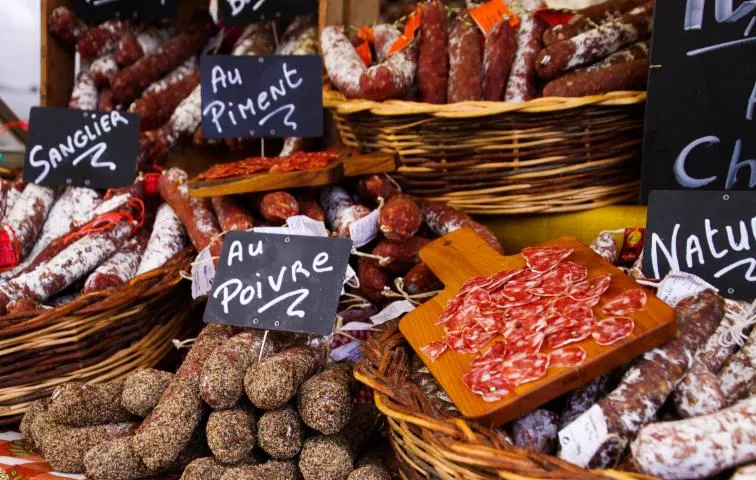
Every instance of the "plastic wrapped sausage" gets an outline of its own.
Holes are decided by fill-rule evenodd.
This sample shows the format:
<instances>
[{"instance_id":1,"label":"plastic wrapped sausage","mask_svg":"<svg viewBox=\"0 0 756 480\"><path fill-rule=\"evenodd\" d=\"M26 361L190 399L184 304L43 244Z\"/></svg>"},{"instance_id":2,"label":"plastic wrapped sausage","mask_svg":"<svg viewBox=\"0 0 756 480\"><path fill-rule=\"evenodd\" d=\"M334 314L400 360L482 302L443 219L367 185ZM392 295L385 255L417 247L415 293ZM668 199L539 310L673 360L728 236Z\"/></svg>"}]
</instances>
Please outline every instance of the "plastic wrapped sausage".
<instances>
[{"instance_id":1,"label":"plastic wrapped sausage","mask_svg":"<svg viewBox=\"0 0 756 480\"><path fill-rule=\"evenodd\" d=\"M704 291L684 299L676 306L678 333L677 337L668 343L645 354L626 373L618 387L560 432L560 441L563 433L579 427L586 422L594 423L604 421L607 434L602 438L598 438L589 445L581 445L584 450L580 453L563 442L559 457L579 465L589 465L593 468L605 468L617 462L622 452L638 430L650 421L672 392L679 381L690 367L697 351L713 333L724 316L724 300L712 291Z\"/></svg>"},{"instance_id":2,"label":"plastic wrapped sausage","mask_svg":"<svg viewBox=\"0 0 756 480\"><path fill-rule=\"evenodd\" d=\"M250 229L254 226L254 220L250 214L244 209L236 199L230 196L222 196L211 198L211 204L218 220L222 231L226 232L233 231L246 231Z\"/></svg>"},{"instance_id":3,"label":"plastic wrapped sausage","mask_svg":"<svg viewBox=\"0 0 756 480\"><path fill-rule=\"evenodd\" d=\"M173 374L166 372L148 368L137 369L126 377L121 394L120 403L123 408L134 415L144 418L148 416L149 414L159 402L163 394L173 378Z\"/></svg>"},{"instance_id":4,"label":"plastic wrapped sausage","mask_svg":"<svg viewBox=\"0 0 756 480\"><path fill-rule=\"evenodd\" d=\"M295 457L301 450L303 441L306 434L302 421L294 408L288 405L279 409L268 411L262 414L258 423L258 444L273 460L287 460Z\"/></svg>"},{"instance_id":5,"label":"plastic wrapped sausage","mask_svg":"<svg viewBox=\"0 0 756 480\"><path fill-rule=\"evenodd\" d=\"M352 378L352 367L347 364L336 364L317 374L303 383L299 391L297 405L302 421L309 427L323 434L336 434L350 421L353 401L352 394L353 387Z\"/></svg>"},{"instance_id":6,"label":"plastic wrapped sausage","mask_svg":"<svg viewBox=\"0 0 756 480\"><path fill-rule=\"evenodd\" d=\"M301 384L319 370L324 360L323 352L319 349L307 347L294 347L276 354L265 359L249 368L244 379L245 390L251 402L258 408L269 410L280 408L294 397Z\"/></svg>"},{"instance_id":7,"label":"plastic wrapped sausage","mask_svg":"<svg viewBox=\"0 0 756 480\"><path fill-rule=\"evenodd\" d=\"M504 99L508 102L521 102L533 99L537 96L538 86L537 74L535 68L535 60L541 48L541 38L545 28L545 24L535 13L527 13L520 16L520 28L517 34L517 50L507 85Z\"/></svg>"},{"instance_id":8,"label":"plastic wrapped sausage","mask_svg":"<svg viewBox=\"0 0 756 480\"><path fill-rule=\"evenodd\" d=\"M286 191L277 191L260 195L256 199L256 207L261 216L269 223L276 226L283 225L289 217L293 216L298 214L300 210L299 205L294 197Z\"/></svg>"},{"instance_id":9,"label":"plastic wrapped sausage","mask_svg":"<svg viewBox=\"0 0 756 480\"><path fill-rule=\"evenodd\" d=\"M482 100L493 101L502 101L518 47L517 35L507 19L503 19L492 27L485 39L483 61L482 88Z\"/></svg>"},{"instance_id":10,"label":"plastic wrapped sausage","mask_svg":"<svg viewBox=\"0 0 756 480\"><path fill-rule=\"evenodd\" d=\"M213 411L209 416L206 427L207 443L216 459L225 464L234 464L240 462L250 454L255 445L256 439L256 420L253 413L249 408L238 407L230 409Z\"/></svg>"},{"instance_id":11,"label":"plastic wrapped sausage","mask_svg":"<svg viewBox=\"0 0 756 480\"><path fill-rule=\"evenodd\" d=\"M140 128L142 131L155 129L159 127L169 120L174 111L177 107L199 84L200 76L197 70L193 72L175 79L171 82L166 81L163 89L150 94L146 94L134 101L129 108L130 112L139 114L141 118Z\"/></svg>"},{"instance_id":12,"label":"plastic wrapped sausage","mask_svg":"<svg viewBox=\"0 0 756 480\"><path fill-rule=\"evenodd\" d=\"M437 235L442 236L462 228L471 228L499 253L503 253L502 247L491 230L479 223L474 221L466 214L442 203L430 202L425 202L422 204L424 220L430 229Z\"/></svg>"},{"instance_id":13,"label":"plastic wrapped sausage","mask_svg":"<svg viewBox=\"0 0 756 480\"><path fill-rule=\"evenodd\" d=\"M155 471L167 468L177 459L180 453L189 443L194 432L202 417L203 407L199 391L199 380L205 361L214 350L224 344L231 336L231 327L216 325L207 325L203 329L157 405L139 428L134 438L136 447L142 460L149 469Z\"/></svg>"},{"instance_id":14,"label":"plastic wrapped sausage","mask_svg":"<svg viewBox=\"0 0 756 480\"><path fill-rule=\"evenodd\" d=\"M109 20L101 24L86 31L79 36L77 44L77 51L84 60L92 60L105 54L113 52L117 46L118 42L123 35L129 31L128 23L118 20Z\"/></svg>"},{"instance_id":15,"label":"plastic wrapped sausage","mask_svg":"<svg viewBox=\"0 0 756 480\"><path fill-rule=\"evenodd\" d=\"M119 249L117 253L108 259L99 266L90 274L85 283L82 293L88 293L125 285L135 277L149 239L146 235L138 235L128 241Z\"/></svg>"},{"instance_id":16,"label":"plastic wrapped sausage","mask_svg":"<svg viewBox=\"0 0 756 480\"><path fill-rule=\"evenodd\" d=\"M344 32L342 27L332 26L327 26L321 31L320 40L325 67L329 78L336 89L348 98L363 98L365 94L362 90L360 80L367 68L357 53L354 46Z\"/></svg>"},{"instance_id":17,"label":"plastic wrapped sausage","mask_svg":"<svg viewBox=\"0 0 756 480\"><path fill-rule=\"evenodd\" d=\"M51 188L34 184L28 184L3 221L3 226L9 234L9 238L15 240L15 248L19 261L26 257L33 247L42 229L55 198L54 192Z\"/></svg>"},{"instance_id":18,"label":"plastic wrapped sausage","mask_svg":"<svg viewBox=\"0 0 756 480\"><path fill-rule=\"evenodd\" d=\"M643 90L647 82L649 62L646 58L612 65L595 70L567 74L549 82L543 87L543 97L580 97L624 90Z\"/></svg>"},{"instance_id":19,"label":"plastic wrapped sausage","mask_svg":"<svg viewBox=\"0 0 756 480\"><path fill-rule=\"evenodd\" d=\"M82 21L68 8L64 6L59 6L52 11L48 21L48 27L51 33L68 42L76 42L88 29L87 25Z\"/></svg>"},{"instance_id":20,"label":"plastic wrapped sausage","mask_svg":"<svg viewBox=\"0 0 756 480\"><path fill-rule=\"evenodd\" d=\"M327 224L339 237L348 237L350 224L370 214L370 209L354 202L349 194L341 187L334 186L323 188L320 192L320 203L325 211Z\"/></svg>"},{"instance_id":21,"label":"plastic wrapped sausage","mask_svg":"<svg viewBox=\"0 0 756 480\"><path fill-rule=\"evenodd\" d=\"M418 41L418 52L417 83L421 101L436 104L443 104L447 103L449 63L448 42L449 44L446 12L443 2L439 0L433 0L425 4L421 19L420 35Z\"/></svg>"},{"instance_id":22,"label":"plastic wrapped sausage","mask_svg":"<svg viewBox=\"0 0 756 480\"><path fill-rule=\"evenodd\" d=\"M414 45L410 45L384 58L379 64L371 66L361 76L359 84L364 98L376 101L402 98L409 90L413 84L417 68L416 50ZM380 50L386 50L401 33L392 25L383 24L375 26L376 48L382 58ZM378 38L383 35L387 37L382 48L378 44Z\"/></svg>"},{"instance_id":23,"label":"plastic wrapped sausage","mask_svg":"<svg viewBox=\"0 0 756 480\"><path fill-rule=\"evenodd\" d=\"M525 449L545 453L551 453L556 450L557 442L558 423L559 417L554 413L545 409L537 409L519 418L512 423L512 439L515 445Z\"/></svg>"},{"instance_id":24,"label":"plastic wrapped sausage","mask_svg":"<svg viewBox=\"0 0 756 480\"><path fill-rule=\"evenodd\" d=\"M212 257L219 256L222 243L220 236L220 230L215 217L212 212L204 201L195 197L190 197L188 191L188 176L186 172L178 168L172 168L163 172L158 183L161 196L181 220L185 227L192 243L199 253L209 246Z\"/></svg>"},{"instance_id":25,"label":"plastic wrapped sausage","mask_svg":"<svg viewBox=\"0 0 756 480\"><path fill-rule=\"evenodd\" d=\"M468 101L478 101L482 99L481 81L483 67L482 63L483 53L483 37L479 30L468 17L463 17L456 20L449 35L449 70L447 99L449 103Z\"/></svg>"},{"instance_id":26,"label":"plastic wrapped sausage","mask_svg":"<svg viewBox=\"0 0 756 480\"><path fill-rule=\"evenodd\" d=\"M543 35L544 44L547 46L560 41L566 40L591 29L595 28L596 24L619 17L622 14L642 4L646 3L646 0L609 0L604 2L590 6L576 12L576 15L571 18L569 22L552 27L545 31Z\"/></svg>"},{"instance_id":27,"label":"plastic wrapped sausage","mask_svg":"<svg viewBox=\"0 0 756 480\"><path fill-rule=\"evenodd\" d=\"M185 247L185 231L181 221L167 202L159 207L153 226L153 230L147 243L139 264L136 270L135 277L160 267Z\"/></svg>"},{"instance_id":28,"label":"plastic wrapped sausage","mask_svg":"<svg viewBox=\"0 0 756 480\"><path fill-rule=\"evenodd\" d=\"M706 416L677 421L652 424L642 428L631 447L634 461L644 473L666 479L697 479L708 478L730 468L756 460L756 411L756 396L725 410Z\"/></svg>"},{"instance_id":29,"label":"plastic wrapped sausage","mask_svg":"<svg viewBox=\"0 0 756 480\"><path fill-rule=\"evenodd\" d=\"M649 37L651 31L653 6L651 2L647 2L616 19L602 23L601 28L593 29L569 39L549 45L540 52L536 59L536 69L540 77L547 80L552 79L568 70L585 65L590 64L615 52L626 46Z\"/></svg>"},{"instance_id":30,"label":"plastic wrapped sausage","mask_svg":"<svg viewBox=\"0 0 756 480\"><path fill-rule=\"evenodd\" d=\"M388 240L399 242L405 241L414 236L422 225L423 217L421 208L413 199L406 195L400 193L396 193L390 197L381 210L379 218L380 230Z\"/></svg>"},{"instance_id":31,"label":"plastic wrapped sausage","mask_svg":"<svg viewBox=\"0 0 756 480\"><path fill-rule=\"evenodd\" d=\"M88 70L83 69L77 74L68 107L72 109L84 110L88 111L96 109L98 104L98 94L96 86Z\"/></svg>"},{"instance_id":32,"label":"plastic wrapped sausage","mask_svg":"<svg viewBox=\"0 0 756 480\"><path fill-rule=\"evenodd\" d=\"M131 414L121 407L120 399L124 384L124 379L101 384L86 384L82 382L69 382L58 387L53 391L48 408L48 413L51 420L58 424L73 427L80 427L123 422L133 419Z\"/></svg>"}]
</instances>

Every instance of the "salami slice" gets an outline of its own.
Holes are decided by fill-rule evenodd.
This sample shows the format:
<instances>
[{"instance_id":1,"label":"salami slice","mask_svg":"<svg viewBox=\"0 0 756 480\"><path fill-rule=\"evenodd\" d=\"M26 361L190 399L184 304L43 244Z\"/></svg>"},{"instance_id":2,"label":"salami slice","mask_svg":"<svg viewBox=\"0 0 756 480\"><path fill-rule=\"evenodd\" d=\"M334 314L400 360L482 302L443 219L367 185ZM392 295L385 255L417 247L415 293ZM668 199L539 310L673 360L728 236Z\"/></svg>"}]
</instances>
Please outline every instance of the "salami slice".
<instances>
[{"instance_id":1,"label":"salami slice","mask_svg":"<svg viewBox=\"0 0 756 480\"><path fill-rule=\"evenodd\" d=\"M478 368L469 371L462 376L462 380L469 389L475 393L482 396L484 401L489 402L495 402L505 397L514 390L515 385L507 380L505 376L500 372L492 371L487 368Z\"/></svg>"},{"instance_id":2,"label":"salami slice","mask_svg":"<svg viewBox=\"0 0 756 480\"><path fill-rule=\"evenodd\" d=\"M545 312L549 306L547 302L535 301L537 302L528 303L520 306L512 307L507 310L507 315L513 318L518 318L530 317L541 314Z\"/></svg>"},{"instance_id":3,"label":"salami slice","mask_svg":"<svg viewBox=\"0 0 756 480\"><path fill-rule=\"evenodd\" d=\"M529 247L522 250L521 254L526 260L528 267L533 271L539 273L545 273L555 268L573 253L572 249L559 248L555 247Z\"/></svg>"},{"instance_id":4,"label":"salami slice","mask_svg":"<svg viewBox=\"0 0 756 480\"><path fill-rule=\"evenodd\" d=\"M542 332L535 332L510 341L509 347L511 355L526 354L533 354L538 353L543 345L546 335Z\"/></svg>"},{"instance_id":5,"label":"salami slice","mask_svg":"<svg viewBox=\"0 0 756 480\"><path fill-rule=\"evenodd\" d=\"M470 367L484 367L494 365L501 363L506 359L508 352L508 342L501 340L493 343L489 349L482 355L470 362Z\"/></svg>"},{"instance_id":6,"label":"salami slice","mask_svg":"<svg viewBox=\"0 0 756 480\"><path fill-rule=\"evenodd\" d=\"M631 335L635 326L634 320L631 317L617 316L608 318L598 321L594 326L591 335L596 343L600 345L612 345Z\"/></svg>"},{"instance_id":7,"label":"salami slice","mask_svg":"<svg viewBox=\"0 0 756 480\"><path fill-rule=\"evenodd\" d=\"M573 284L572 275L570 272L560 268L563 265L559 265L558 267L543 275L541 283L538 287L531 288L527 291L534 295L545 297L552 297L565 295L569 292Z\"/></svg>"},{"instance_id":8,"label":"salami slice","mask_svg":"<svg viewBox=\"0 0 756 480\"><path fill-rule=\"evenodd\" d=\"M486 331L483 327L478 324L475 324L462 331L467 351L471 353L477 353L493 338L498 335L496 332L492 332Z\"/></svg>"},{"instance_id":9,"label":"salami slice","mask_svg":"<svg viewBox=\"0 0 756 480\"><path fill-rule=\"evenodd\" d=\"M587 352L582 347L576 346L568 347L555 350L550 353L551 365L558 367L571 368L578 366L587 358Z\"/></svg>"},{"instance_id":10,"label":"salami slice","mask_svg":"<svg viewBox=\"0 0 756 480\"><path fill-rule=\"evenodd\" d=\"M532 288L522 285L514 285L508 285L495 294L493 299L499 304L515 302L521 305L532 302L537 300L538 298L528 291Z\"/></svg>"},{"instance_id":11,"label":"salami slice","mask_svg":"<svg viewBox=\"0 0 756 480\"><path fill-rule=\"evenodd\" d=\"M432 361L430 362L435 362L440 356L448 350L448 345L444 342L432 342L422 347L421 346L421 351Z\"/></svg>"},{"instance_id":12,"label":"salami slice","mask_svg":"<svg viewBox=\"0 0 756 480\"><path fill-rule=\"evenodd\" d=\"M562 275L569 275L573 283L579 283L588 278L588 271L586 267L575 263L570 261L566 261L558 265L555 271Z\"/></svg>"},{"instance_id":13,"label":"salami slice","mask_svg":"<svg viewBox=\"0 0 756 480\"><path fill-rule=\"evenodd\" d=\"M641 310L645 307L647 300L647 293L641 288L629 290L610 300L604 305L602 307L602 311L608 315L624 316Z\"/></svg>"},{"instance_id":14,"label":"salami slice","mask_svg":"<svg viewBox=\"0 0 756 480\"><path fill-rule=\"evenodd\" d=\"M564 296L556 299L552 302L552 308L556 313L565 314L573 310L585 308L586 307L590 309L597 304L599 297L590 297L586 299L576 300L568 296Z\"/></svg>"},{"instance_id":15,"label":"salami slice","mask_svg":"<svg viewBox=\"0 0 756 480\"><path fill-rule=\"evenodd\" d=\"M600 296L609 288L611 281L611 274L606 274L606 275L583 281L573 286L569 294L570 298L577 300L583 300L594 299Z\"/></svg>"},{"instance_id":16,"label":"salami slice","mask_svg":"<svg viewBox=\"0 0 756 480\"><path fill-rule=\"evenodd\" d=\"M539 353L533 353L531 354L525 354L515 355L507 359L502 366L502 374L506 380L515 385L520 385L540 380L546 376L550 363L550 355Z\"/></svg>"},{"instance_id":17,"label":"salami slice","mask_svg":"<svg viewBox=\"0 0 756 480\"><path fill-rule=\"evenodd\" d=\"M587 322L571 322L568 326L548 336L546 342L548 347L552 349L557 349L566 345L582 341L590 337L592 332L592 324Z\"/></svg>"},{"instance_id":18,"label":"salami slice","mask_svg":"<svg viewBox=\"0 0 756 480\"><path fill-rule=\"evenodd\" d=\"M507 284L507 286L522 286L528 288L530 288L538 286L542 280L543 274L534 271L527 267L523 267L516 275L511 278Z\"/></svg>"}]
</instances>

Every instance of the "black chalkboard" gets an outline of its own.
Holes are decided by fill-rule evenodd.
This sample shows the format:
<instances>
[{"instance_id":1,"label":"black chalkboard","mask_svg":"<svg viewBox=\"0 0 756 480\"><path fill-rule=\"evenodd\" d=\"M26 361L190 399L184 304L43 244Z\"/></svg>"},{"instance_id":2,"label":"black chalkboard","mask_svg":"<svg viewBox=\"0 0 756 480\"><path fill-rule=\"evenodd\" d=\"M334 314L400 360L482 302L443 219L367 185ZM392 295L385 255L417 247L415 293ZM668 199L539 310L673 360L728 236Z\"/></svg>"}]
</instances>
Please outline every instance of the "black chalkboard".
<instances>
[{"instance_id":1,"label":"black chalkboard","mask_svg":"<svg viewBox=\"0 0 756 480\"><path fill-rule=\"evenodd\" d=\"M693 273L718 288L724 296L752 300L756 295L756 193L740 191L669 191L659 190L650 193L645 245L643 255L643 272L650 278L661 278L671 269Z\"/></svg>"},{"instance_id":2,"label":"black chalkboard","mask_svg":"<svg viewBox=\"0 0 756 480\"><path fill-rule=\"evenodd\" d=\"M248 232L232 232L226 235L218 268L208 300L204 315L205 322L266 329L329 335L332 330L352 245L349 239Z\"/></svg>"},{"instance_id":3,"label":"black chalkboard","mask_svg":"<svg viewBox=\"0 0 756 480\"><path fill-rule=\"evenodd\" d=\"M208 138L268 137L275 138L298 137L312 138L323 136L322 75L322 59L317 55L299 56L246 56L206 55L201 58L202 120L203 135Z\"/></svg>"},{"instance_id":4,"label":"black chalkboard","mask_svg":"<svg viewBox=\"0 0 756 480\"><path fill-rule=\"evenodd\" d=\"M137 114L115 111L109 112L84 111L62 108L33 107L30 112L29 131L24 164L24 182L53 186L70 185L97 188L123 187L133 184L136 175L140 118Z\"/></svg>"},{"instance_id":5,"label":"black chalkboard","mask_svg":"<svg viewBox=\"0 0 756 480\"><path fill-rule=\"evenodd\" d=\"M82 19L95 22L111 19L138 19L150 21L176 17L179 0L74 0L74 12Z\"/></svg>"},{"instance_id":6,"label":"black chalkboard","mask_svg":"<svg viewBox=\"0 0 756 480\"><path fill-rule=\"evenodd\" d=\"M291 19L296 16L313 14L318 14L318 0L219 0L220 16L225 25L244 25L254 22L276 19Z\"/></svg>"},{"instance_id":7,"label":"black chalkboard","mask_svg":"<svg viewBox=\"0 0 756 480\"><path fill-rule=\"evenodd\" d=\"M756 141L752 134L756 126L756 2L727 0L655 1L653 37L646 117L642 188L642 201L652 189L747 190L756 186Z\"/></svg>"}]
</instances>

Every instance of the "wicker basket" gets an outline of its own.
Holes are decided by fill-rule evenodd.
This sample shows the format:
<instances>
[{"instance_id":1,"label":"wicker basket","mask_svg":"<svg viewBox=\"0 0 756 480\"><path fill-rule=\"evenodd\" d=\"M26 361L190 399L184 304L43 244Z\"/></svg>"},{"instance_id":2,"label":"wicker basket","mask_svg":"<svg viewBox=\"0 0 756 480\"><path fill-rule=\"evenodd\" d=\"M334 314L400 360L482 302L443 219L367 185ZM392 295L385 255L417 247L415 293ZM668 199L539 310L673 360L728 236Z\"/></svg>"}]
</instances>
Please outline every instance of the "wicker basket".
<instances>
[{"instance_id":1,"label":"wicker basket","mask_svg":"<svg viewBox=\"0 0 756 480\"><path fill-rule=\"evenodd\" d=\"M445 202L473 214L500 214L545 213L575 211L636 200L639 186L645 92L615 92L603 95L577 98L540 98L522 103L487 102L468 102L446 105L434 105L404 101L375 102L362 100L347 100L326 83L323 103L331 110L343 144L366 151L384 151L399 154L400 167L394 176L405 190L412 195Z\"/></svg>"},{"instance_id":2,"label":"wicker basket","mask_svg":"<svg viewBox=\"0 0 756 480\"><path fill-rule=\"evenodd\" d=\"M186 249L175 256L162 267L146 273L132 280L128 286L82 295L66 305L44 312L0 317L0 424L11 424L17 422L30 402L50 395L56 386L69 381L98 382L112 380L140 367L153 367L174 348L171 340L177 337L193 309L186 282L182 281L180 272L188 267L192 259L193 249Z\"/></svg>"},{"instance_id":3,"label":"wicker basket","mask_svg":"<svg viewBox=\"0 0 756 480\"><path fill-rule=\"evenodd\" d=\"M510 479L515 480L535 480L550 479L573 480L608 479L620 480L649 479L653 477L610 470L598 471L585 470L551 456L514 447L507 443L494 430L439 412L420 388L409 380L409 361L412 351L399 331L396 322L389 322L381 332L373 335L364 346L365 355L355 370L356 378L375 390L375 403L382 413L386 415L390 432L390 439L400 465L400 473L404 479L425 479L434 478L468 480Z\"/></svg>"}]
</instances>

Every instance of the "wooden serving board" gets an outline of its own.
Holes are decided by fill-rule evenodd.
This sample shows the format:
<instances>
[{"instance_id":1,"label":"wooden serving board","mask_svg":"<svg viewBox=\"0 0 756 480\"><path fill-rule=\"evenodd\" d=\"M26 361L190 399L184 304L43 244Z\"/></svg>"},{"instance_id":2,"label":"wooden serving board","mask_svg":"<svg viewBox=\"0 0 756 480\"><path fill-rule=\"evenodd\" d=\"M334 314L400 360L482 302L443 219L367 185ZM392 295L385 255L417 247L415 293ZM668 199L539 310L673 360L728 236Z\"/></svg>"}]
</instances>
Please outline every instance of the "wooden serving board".
<instances>
[{"instance_id":1,"label":"wooden serving board","mask_svg":"<svg viewBox=\"0 0 756 480\"><path fill-rule=\"evenodd\" d=\"M456 353L449 350L432 363L419 351L422 346L435 341L443 341L445 334L442 325L435 325L446 303L453 298L464 282L475 276L486 276L505 270L518 269L526 264L522 255L501 256L470 229L461 229L434 241L420 251L421 259L445 285L445 289L438 295L403 318L399 324L400 330L465 417L473 418L490 425L500 425L586 383L595 378L672 339L676 335L675 311L652 294L648 293L648 301L643 311L632 314L636 324L632 335L611 346L600 346L590 338L575 344L584 348L588 355L583 364L573 368L550 367L546 378L519 386L509 395L498 402L488 403L468 389L462 381L462 375L470 370L468 363L478 355ZM560 238L541 245L575 249L569 260L588 267L589 279L611 272L612 282L595 311L607 301L626 290L641 287L619 270L596 254L586 245L572 238ZM544 346L543 352L551 351Z\"/></svg>"},{"instance_id":2,"label":"wooden serving board","mask_svg":"<svg viewBox=\"0 0 756 480\"><path fill-rule=\"evenodd\" d=\"M204 197L219 196L306 187L322 186L337 183L344 177L348 177L391 172L397 168L397 162L394 154L374 153L373 154L345 156L331 163L323 169L299 171L282 173L263 173L217 180L199 181L195 179L191 181L189 186L191 195L197 197Z\"/></svg>"}]
</instances>

